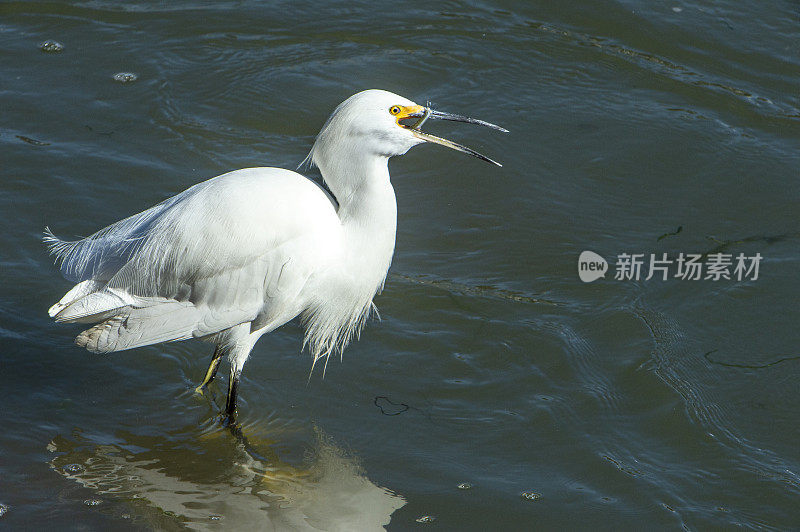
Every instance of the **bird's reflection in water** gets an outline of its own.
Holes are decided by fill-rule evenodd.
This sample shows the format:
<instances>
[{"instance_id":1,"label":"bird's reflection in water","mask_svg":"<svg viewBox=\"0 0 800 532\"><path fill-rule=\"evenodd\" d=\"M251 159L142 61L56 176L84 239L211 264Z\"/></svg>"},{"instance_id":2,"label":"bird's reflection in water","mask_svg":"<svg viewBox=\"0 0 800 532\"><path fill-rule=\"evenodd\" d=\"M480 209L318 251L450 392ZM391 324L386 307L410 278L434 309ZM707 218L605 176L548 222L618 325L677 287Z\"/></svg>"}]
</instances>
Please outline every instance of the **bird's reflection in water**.
<instances>
[{"instance_id":1,"label":"bird's reflection in water","mask_svg":"<svg viewBox=\"0 0 800 532\"><path fill-rule=\"evenodd\" d=\"M394 511L405 504L403 498L374 484L367 478L355 459L348 456L318 431L315 444L300 465L293 465L280 459L274 450L276 442L246 434L254 432L246 428L240 431L221 430L218 425L198 433L197 426L189 426L161 436L119 433L112 437L86 437L76 430L69 438L56 436L47 448L56 454L50 464L55 471L91 490L103 499L112 499L131 510L119 516L162 529L172 528L256 530L383 530Z\"/></svg>"}]
</instances>

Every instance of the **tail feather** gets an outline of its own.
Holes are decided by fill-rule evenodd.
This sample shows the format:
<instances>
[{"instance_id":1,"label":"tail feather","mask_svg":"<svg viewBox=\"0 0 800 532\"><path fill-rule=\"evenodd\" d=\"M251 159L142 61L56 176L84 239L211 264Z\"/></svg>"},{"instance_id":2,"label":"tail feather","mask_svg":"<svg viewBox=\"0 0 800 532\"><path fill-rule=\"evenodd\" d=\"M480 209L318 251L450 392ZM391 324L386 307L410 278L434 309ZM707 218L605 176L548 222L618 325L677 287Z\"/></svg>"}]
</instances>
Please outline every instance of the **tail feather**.
<instances>
[{"instance_id":1,"label":"tail feather","mask_svg":"<svg viewBox=\"0 0 800 532\"><path fill-rule=\"evenodd\" d=\"M62 297L60 301L52 306L48 311L50 317L54 318L66 308L80 299L102 288L102 283L90 279L77 284Z\"/></svg>"},{"instance_id":2,"label":"tail feather","mask_svg":"<svg viewBox=\"0 0 800 532\"><path fill-rule=\"evenodd\" d=\"M76 344L92 352L105 353L123 350L156 343L192 338L195 331L203 328L203 312L191 302L162 298L144 298L134 296L121 289L109 288L102 282L87 280L76 285L56 304L48 312L59 322L84 323L96 323L76 337Z\"/></svg>"},{"instance_id":3,"label":"tail feather","mask_svg":"<svg viewBox=\"0 0 800 532\"><path fill-rule=\"evenodd\" d=\"M172 301L144 308L125 307L120 314L112 317L80 333L76 339L76 344L96 353L106 353L125 350L163 342L183 340L192 338L201 318L201 311L189 302Z\"/></svg>"},{"instance_id":4,"label":"tail feather","mask_svg":"<svg viewBox=\"0 0 800 532\"><path fill-rule=\"evenodd\" d=\"M132 297L124 291L112 289L103 289L103 290L87 294L72 301L55 313L54 318L59 322L96 322L104 318L108 313L116 314L118 309L128 306L132 306L138 304L138 298ZM49 309L52 313L62 303L58 303Z\"/></svg>"}]
</instances>

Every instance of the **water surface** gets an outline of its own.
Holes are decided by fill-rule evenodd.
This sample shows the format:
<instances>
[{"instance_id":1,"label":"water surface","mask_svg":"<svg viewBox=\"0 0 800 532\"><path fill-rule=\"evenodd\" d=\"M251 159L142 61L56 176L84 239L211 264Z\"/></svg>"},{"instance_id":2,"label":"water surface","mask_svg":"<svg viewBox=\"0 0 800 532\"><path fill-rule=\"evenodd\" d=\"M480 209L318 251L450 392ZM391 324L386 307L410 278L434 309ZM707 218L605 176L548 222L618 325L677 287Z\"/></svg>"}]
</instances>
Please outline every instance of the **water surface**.
<instances>
[{"instance_id":1,"label":"water surface","mask_svg":"<svg viewBox=\"0 0 800 532\"><path fill-rule=\"evenodd\" d=\"M4 417L0 440L0 523L16 528L129 529L436 529L449 530L593 528L793 528L800 520L800 412L797 401L800 198L800 9L795 2L483 2L115 2L111 1L0 3L0 206L5 230L0 235L0 377ZM211 349L200 341L156 346L106 356L89 354L71 344L80 328L54 325L45 310L68 289L38 240L45 225L65 237L86 235L214 175L245 166L297 167L332 108L358 90L374 87L504 125L509 136L461 124L431 124L431 130L504 162L502 170L435 146L422 146L389 163L399 207L397 249L385 292L375 300L382 315L343 356L307 381L311 358L301 351L301 328L294 322L260 340L244 372L240 402L241 436L221 430L214 419L224 402L224 378L203 398L191 392L204 373ZM577 257L585 249L612 260L621 253L759 253L764 257L758 280L601 280L585 285L577 277ZM39 49L48 39L64 45L59 52Z\"/></svg>"}]
</instances>

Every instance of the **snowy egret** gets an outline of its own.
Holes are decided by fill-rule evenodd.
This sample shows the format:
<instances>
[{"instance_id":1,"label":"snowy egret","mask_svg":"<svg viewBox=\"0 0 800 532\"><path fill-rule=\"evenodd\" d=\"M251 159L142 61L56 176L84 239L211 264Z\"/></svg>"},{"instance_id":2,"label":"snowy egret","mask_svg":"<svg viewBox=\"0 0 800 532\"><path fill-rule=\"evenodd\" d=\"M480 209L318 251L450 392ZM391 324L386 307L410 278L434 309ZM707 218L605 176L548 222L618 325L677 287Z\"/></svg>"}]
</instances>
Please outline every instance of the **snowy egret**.
<instances>
[{"instance_id":1,"label":"snowy egret","mask_svg":"<svg viewBox=\"0 0 800 532\"><path fill-rule=\"evenodd\" d=\"M314 363L342 350L360 331L373 306L373 297L382 290L394 251L396 227L396 201L388 170L388 159L424 142L437 143L501 166L473 150L422 131L421 126L430 118L479 124L506 132L503 128L475 119L436 111L389 92L375 89L357 93L338 106L318 134L307 160L318 167L333 197L311 180L298 173L280 168L250 168L233 171L200 183L147 210L117 222L84 239L70 242L59 239L47 230L44 238L66 278L77 283L48 313L58 322L95 323L76 337L76 344L92 352L106 353L164 342L200 338L217 345L199 392L214 379L222 356L227 355L231 367L224 418L234 422L238 384L243 366L258 338L300 315L305 330L304 345L313 353Z\"/></svg>"}]
</instances>

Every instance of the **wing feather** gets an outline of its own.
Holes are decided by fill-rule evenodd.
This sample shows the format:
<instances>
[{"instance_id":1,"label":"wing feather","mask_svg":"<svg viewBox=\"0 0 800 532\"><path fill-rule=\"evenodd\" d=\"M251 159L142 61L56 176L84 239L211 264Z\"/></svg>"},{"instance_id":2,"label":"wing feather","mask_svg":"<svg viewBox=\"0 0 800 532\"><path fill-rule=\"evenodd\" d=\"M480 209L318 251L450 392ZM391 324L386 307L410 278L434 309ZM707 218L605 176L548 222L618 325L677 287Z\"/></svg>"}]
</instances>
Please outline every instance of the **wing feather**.
<instances>
[{"instance_id":1,"label":"wing feather","mask_svg":"<svg viewBox=\"0 0 800 532\"><path fill-rule=\"evenodd\" d=\"M149 209L111 225L86 238L72 242L60 240L47 230L45 240L66 278L79 283L49 310L58 321L105 321L81 334L79 344L96 351L114 351L160 342L212 334L271 313L270 304L281 300L268 292L287 290L294 294L316 266L298 255L297 250L318 247L339 223L333 205L317 186L293 171L257 168L240 170L203 182Z\"/></svg>"}]
</instances>

